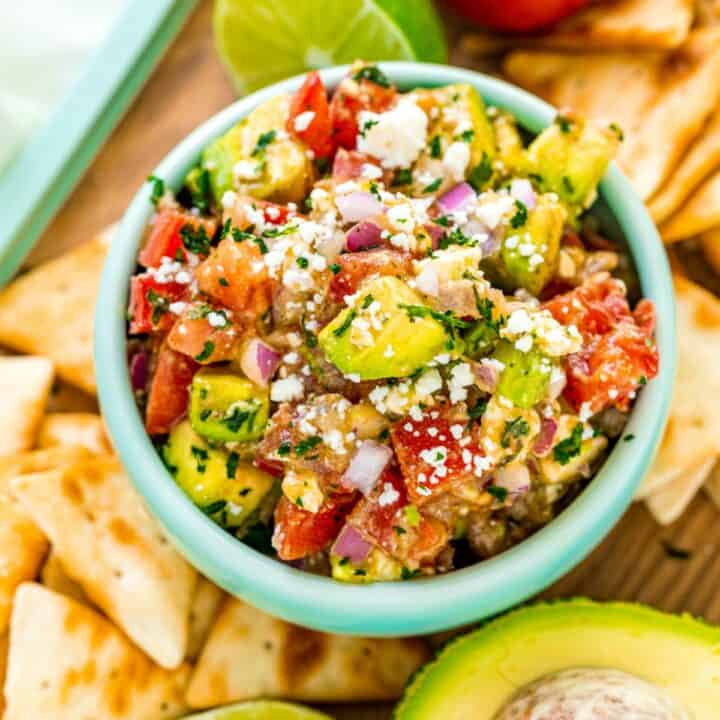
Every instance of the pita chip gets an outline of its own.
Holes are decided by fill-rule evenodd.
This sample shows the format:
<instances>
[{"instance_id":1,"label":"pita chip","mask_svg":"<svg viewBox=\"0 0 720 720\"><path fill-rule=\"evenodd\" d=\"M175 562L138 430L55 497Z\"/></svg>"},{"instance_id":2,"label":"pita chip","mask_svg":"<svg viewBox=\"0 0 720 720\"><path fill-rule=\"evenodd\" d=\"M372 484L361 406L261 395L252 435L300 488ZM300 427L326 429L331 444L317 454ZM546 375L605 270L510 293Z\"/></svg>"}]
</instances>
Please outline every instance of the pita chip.
<instances>
[{"instance_id":1,"label":"pita chip","mask_svg":"<svg viewBox=\"0 0 720 720\"><path fill-rule=\"evenodd\" d=\"M185 709L182 697L190 669L185 665L172 672L157 667L104 617L83 605L34 583L26 583L18 589L12 618L5 690L6 708L4 720L25 720L46 718L54 720L167 720L181 716Z\"/></svg>"},{"instance_id":2,"label":"pita chip","mask_svg":"<svg viewBox=\"0 0 720 720\"><path fill-rule=\"evenodd\" d=\"M710 498L720 510L720 462L716 462L705 481L704 489Z\"/></svg>"},{"instance_id":3,"label":"pita chip","mask_svg":"<svg viewBox=\"0 0 720 720\"><path fill-rule=\"evenodd\" d=\"M660 190L648 203L648 210L656 223L661 223L668 219L685 201L704 179L720 168L720 113L715 113L708 122L677 167Z\"/></svg>"},{"instance_id":4,"label":"pita chip","mask_svg":"<svg viewBox=\"0 0 720 720\"><path fill-rule=\"evenodd\" d=\"M720 355L720 299L680 275L674 278L676 297L679 354L675 384L668 423L655 460L638 493L638 497L644 498L656 495L661 488L679 478L690 476L696 471L699 475L703 465L709 463L720 454L720 373L717 368Z\"/></svg>"},{"instance_id":5,"label":"pita chip","mask_svg":"<svg viewBox=\"0 0 720 720\"><path fill-rule=\"evenodd\" d=\"M192 661L196 660L205 644L209 634L226 596L225 592L205 577L199 576L191 606L189 621L189 634L187 652L187 658Z\"/></svg>"},{"instance_id":6,"label":"pita chip","mask_svg":"<svg viewBox=\"0 0 720 720\"><path fill-rule=\"evenodd\" d=\"M692 0L618 0L592 5L579 11L557 25L550 31L535 35L497 35L489 33L474 33L463 38L462 46L465 51L476 54L494 53L513 47L523 47L562 50L665 49L678 47L686 40L693 19Z\"/></svg>"},{"instance_id":7,"label":"pita chip","mask_svg":"<svg viewBox=\"0 0 720 720\"><path fill-rule=\"evenodd\" d=\"M557 107L569 107L594 120L617 123L626 134L617 160L643 199L647 200L661 187L714 110L720 98L720 27L692 32L684 45L671 52L640 53L620 52L569 54L533 51L519 51L508 54L503 67L510 79L545 98ZM622 102L618 102L618 94L622 93Z\"/></svg>"},{"instance_id":8,"label":"pita chip","mask_svg":"<svg viewBox=\"0 0 720 720\"><path fill-rule=\"evenodd\" d=\"M720 169L719 169L697 188L684 205L666 222L658 229L665 244L687 239L720 226Z\"/></svg>"},{"instance_id":9,"label":"pita chip","mask_svg":"<svg viewBox=\"0 0 720 720\"><path fill-rule=\"evenodd\" d=\"M4 686L7 662L8 644L8 638L7 634L0 635L0 717L3 717L3 713L5 709L4 696L2 689Z\"/></svg>"},{"instance_id":10,"label":"pita chip","mask_svg":"<svg viewBox=\"0 0 720 720\"><path fill-rule=\"evenodd\" d=\"M81 446L98 455L111 454L112 449L108 439L102 419L99 415L92 413L53 413L45 415L38 432L37 445L40 449L59 446Z\"/></svg>"},{"instance_id":11,"label":"pita chip","mask_svg":"<svg viewBox=\"0 0 720 720\"><path fill-rule=\"evenodd\" d=\"M720 275L720 226L702 234L701 239L702 249L706 260L715 272Z\"/></svg>"},{"instance_id":12,"label":"pita chip","mask_svg":"<svg viewBox=\"0 0 720 720\"><path fill-rule=\"evenodd\" d=\"M196 573L170 544L160 528L148 513L117 460L111 457L94 457L74 464L64 469L21 476L11 481L12 489L28 513L47 535L69 577L78 583L91 601L119 625L132 640L161 666L171 668L179 666L185 657L188 635L188 618L196 580Z\"/></svg>"},{"instance_id":13,"label":"pita chip","mask_svg":"<svg viewBox=\"0 0 720 720\"><path fill-rule=\"evenodd\" d=\"M0 359L0 456L8 455L28 450L33 447L37 431L43 415L53 380L54 373L53 364L48 358L23 356L15 357L3 355Z\"/></svg>"},{"instance_id":14,"label":"pita chip","mask_svg":"<svg viewBox=\"0 0 720 720\"><path fill-rule=\"evenodd\" d=\"M81 586L68 576L55 550L51 548L43 565L40 572L40 583L49 589L78 601L87 605L91 605Z\"/></svg>"},{"instance_id":15,"label":"pita chip","mask_svg":"<svg viewBox=\"0 0 720 720\"><path fill-rule=\"evenodd\" d=\"M307 702L345 702L395 699L399 697L407 680L429 657L427 646L421 639L373 639L325 634L301 628L272 617L234 598L229 598L223 608L198 662L189 686L187 699L190 706L198 708L261 697L280 697Z\"/></svg>"},{"instance_id":16,"label":"pita chip","mask_svg":"<svg viewBox=\"0 0 720 720\"><path fill-rule=\"evenodd\" d=\"M695 465L685 470L671 481L646 498L646 505L657 522L662 525L669 525L680 517L698 492L703 486L717 460L717 456L702 460Z\"/></svg>"},{"instance_id":17,"label":"pita chip","mask_svg":"<svg viewBox=\"0 0 720 720\"><path fill-rule=\"evenodd\" d=\"M94 394L96 389L93 366L93 323L95 304L101 272L109 245L110 232L106 231L94 239L77 247L58 258L45 263L22 275L0 292L0 343L20 352L47 356L54 361L59 376L83 390Z\"/></svg>"}]
</instances>

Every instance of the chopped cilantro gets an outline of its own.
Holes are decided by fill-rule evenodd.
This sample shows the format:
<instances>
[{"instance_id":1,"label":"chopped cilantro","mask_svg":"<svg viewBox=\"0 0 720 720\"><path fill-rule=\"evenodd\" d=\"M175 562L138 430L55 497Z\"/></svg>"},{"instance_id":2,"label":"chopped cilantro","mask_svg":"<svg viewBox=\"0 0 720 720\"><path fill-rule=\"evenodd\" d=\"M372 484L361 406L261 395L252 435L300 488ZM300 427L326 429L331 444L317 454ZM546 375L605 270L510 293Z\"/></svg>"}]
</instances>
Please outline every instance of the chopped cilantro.
<instances>
[{"instance_id":1,"label":"chopped cilantro","mask_svg":"<svg viewBox=\"0 0 720 720\"><path fill-rule=\"evenodd\" d=\"M403 565L401 572L401 576L403 580L409 580L415 577L420 574L420 569L412 570Z\"/></svg>"},{"instance_id":2,"label":"chopped cilantro","mask_svg":"<svg viewBox=\"0 0 720 720\"><path fill-rule=\"evenodd\" d=\"M295 503L298 507L302 508L304 507L304 503L302 499L302 497L298 496L295 501Z\"/></svg>"},{"instance_id":3,"label":"chopped cilantro","mask_svg":"<svg viewBox=\"0 0 720 720\"><path fill-rule=\"evenodd\" d=\"M488 403L488 399L479 399L472 408L468 408L468 414L469 420L466 427L466 431L470 430L474 422L481 418L487 408Z\"/></svg>"},{"instance_id":4,"label":"chopped cilantro","mask_svg":"<svg viewBox=\"0 0 720 720\"><path fill-rule=\"evenodd\" d=\"M208 452L203 448L195 446L191 446L191 455L196 459L197 469L198 473L204 473L206 469L206 463L208 459Z\"/></svg>"},{"instance_id":5,"label":"chopped cilantro","mask_svg":"<svg viewBox=\"0 0 720 720\"><path fill-rule=\"evenodd\" d=\"M489 494L502 503L506 500L509 491L505 488L493 485L488 485L485 489Z\"/></svg>"},{"instance_id":6,"label":"chopped cilantro","mask_svg":"<svg viewBox=\"0 0 720 720\"><path fill-rule=\"evenodd\" d=\"M369 185L369 190L378 200L382 200L382 196L381 196L378 184L376 181L371 181Z\"/></svg>"},{"instance_id":7,"label":"chopped cilantro","mask_svg":"<svg viewBox=\"0 0 720 720\"><path fill-rule=\"evenodd\" d=\"M480 163L473 168L470 172L467 179L469 183L476 191L480 191L485 185L491 177L493 173L492 163L487 153L483 151L483 155Z\"/></svg>"},{"instance_id":8,"label":"chopped cilantro","mask_svg":"<svg viewBox=\"0 0 720 720\"><path fill-rule=\"evenodd\" d=\"M278 446L277 451L278 456L286 456L290 453L291 449L291 442L283 442Z\"/></svg>"},{"instance_id":9,"label":"chopped cilantro","mask_svg":"<svg viewBox=\"0 0 720 720\"><path fill-rule=\"evenodd\" d=\"M564 134L570 133L573 124L571 120L567 117L563 115L558 114L555 119L556 123Z\"/></svg>"},{"instance_id":10,"label":"chopped cilantro","mask_svg":"<svg viewBox=\"0 0 720 720\"><path fill-rule=\"evenodd\" d=\"M526 224L528 217L528 211L526 205L519 200L515 200L515 205L516 211L510 221L511 226L514 230L522 227Z\"/></svg>"},{"instance_id":11,"label":"chopped cilantro","mask_svg":"<svg viewBox=\"0 0 720 720\"><path fill-rule=\"evenodd\" d=\"M350 309L343 323L332 331L333 335L337 337L341 337L350 327L357 314L355 309Z\"/></svg>"},{"instance_id":12,"label":"chopped cilantro","mask_svg":"<svg viewBox=\"0 0 720 720\"><path fill-rule=\"evenodd\" d=\"M344 566L348 564L349 564L350 560L349 556L344 556L339 560L338 564L341 566Z\"/></svg>"},{"instance_id":13,"label":"chopped cilantro","mask_svg":"<svg viewBox=\"0 0 720 720\"><path fill-rule=\"evenodd\" d=\"M366 309L373 303L374 299L374 298L370 293L363 298L361 305L361 309Z\"/></svg>"},{"instance_id":14,"label":"chopped cilantro","mask_svg":"<svg viewBox=\"0 0 720 720\"><path fill-rule=\"evenodd\" d=\"M291 234L295 232L299 229L297 224L287 224L281 227L276 227L266 228L262 233L262 237L267 238L275 238Z\"/></svg>"},{"instance_id":15,"label":"chopped cilantro","mask_svg":"<svg viewBox=\"0 0 720 720\"><path fill-rule=\"evenodd\" d=\"M309 262L307 258L301 256L296 259L296 263L300 268L305 269L309 266Z\"/></svg>"},{"instance_id":16,"label":"chopped cilantro","mask_svg":"<svg viewBox=\"0 0 720 720\"><path fill-rule=\"evenodd\" d=\"M222 227L219 237L220 240L224 239L227 235L231 233L232 226L231 222L231 218L227 218Z\"/></svg>"},{"instance_id":17,"label":"chopped cilantro","mask_svg":"<svg viewBox=\"0 0 720 720\"><path fill-rule=\"evenodd\" d=\"M407 531L403 527L393 525L395 526L392 526L393 531L398 535L401 535L406 534Z\"/></svg>"},{"instance_id":18,"label":"chopped cilantro","mask_svg":"<svg viewBox=\"0 0 720 720\"><path fill-rule=\"evenodd\" d=\"M186 224L180 230L180 234L184 247L189 251L198 255L205 255L209 254L211 241L205 229L201 224L196 230L191 224Z\"/></svg>"},{"instance_id":19,"label":"chopped cilantro","mask_svg":"<svg viewBox=\"0 0 720 720\"><path fill-rule=\"evenodd\" d=\"M445 215L441 216L439 216L435 219L435 223L443 227L449 227L450 223L450 219Z\"/></svg>"},{"instance_id":20,"label":"chopped cilantro","mask_svg":"<svg viewBox=\"0 0 720 720\"><path fill-rule=\"evenodd\" d=\"M211 194L210 175L208 170L203 168L198 175L196 183L196 187L191 187L191 196L193 205L198 208L201 212L205 212L209 209Z\"/></svg>"},{"instance_id":21,"label":"chopped cilantro","mask_svg":"<svg viewBox=\"0 0 720 720\"><path fill-rule=\"evenodd\" d=\"M458 135L453 139L458 140L468 143L471 143L474 137L475 131L470 129L464 131Z\"/></svg>"},{"instance_id":22,"label":"chopped cilantro","mask_svg":"<svg viewBox=\"0 0 720 720\"><path fill-rule=\"evenodd\" d=\"M342 269L340 264L336 263L332 263L329 267L330 271L335 275L337 275L341 270Z\"/></svg>"},{"instance_id":23,"label":"chopped cilantro","mask_svg":"<svg viewBox=\"0 0 720 720\"><path fill-rule=\"evenodd\" d=\"M355 569L353 574L356 576L365 576L367 575L367 571L363 569Z\"/></svg>"},{"instance_id":24,"label":"chopped cilantro","mask_svg":"<svg viewBox=\"0 0 720 720\"><path fill-rule=\"evenodd\" d=\"M164 180L154 175L147 176L147 181L152 184L150 200L152 204L156 206L165 193L165 187Z\"/></svg>"},{"instance_id":25,"label":"chopped cilantro","mask_svg":"<svg viewBox=\"0 0 720 720\"><path fill-rule=\"evenodd\" d=\"M227 279L223 277L220 277L218 280L219 284L224 287L228 287L229 285L229 283Z\"/></svg>"},{"instance_id":26,"label":"chopped cilantro","mask_svg":"<svg viewBox=\"0 0 720 720\"><path fill-rule=\"evenodd\" d=\"M365 65L351 77L354 81L366 80L385 88L390 88L391 86L390 82L386 75L375 65Z\"/></svg>"},{"instance_id":27,"label":"chopped cilantro","mask_svg":"<svg viewBox=\"0 0 720 720\"><path fill-rule=\"evenodd\" d=\"M200 508L205 515L213 515L226 508L227 502L221 499L210 503Z\"/></svg>"},{"instance_id":28,"label":"chopped cilantro","mask_svg":"<svg viewBox=\"0 0 720 720\"><path fill-rule=\"evenodd\" d=\"M407 168L396 171L391 181L391 187L395 187L410 184L412 181L412 173L410 169Z\"/></svg>"},{"instance_id":29,"label":"chopped cilantro","mask_svg":"<svg viewBox=\"0 0 720 720\"><path fill-rule=\"evenodd\" d=\"M366 137L366 133L374 126L378 125L379 121L372 119L365 121L359 131L359 135L364 138Z\"/></svg>"},{"instance_id":30,"label":"chopped cilantro","mask_svg":"<svg viewBox=\"0 0 720 720\"><path fill-rule=\"evenodd\" d=\"M452 245L465 246L473 246L477 245L476 241L464 234L459 227L455 227L451 232L445 232L441 237L438 244L439 249L443 250L446 249Z\"/></svg>"},{"instance_id":31,"label":"chopped cilantro","mask_svg":"<svg viewBox=\"0 0 720 720\"><path fill-rule=\"evenodd\" d=\"M575 425L575 426L570 436L558 443L553 450L553 457L555 461L562 465L568 464L572 458L580 454L582 442L583 428L582 422Z\"/></svg>"},{"instance_id":32,"label":"chopped cilantro","mask_svg":"<svg viewBox=\"0 0 720 720\"><path fill-rule=\"evenodd\" d=\"M378 436L378 440L382 442L388 440L390 433L388 428L384 428L379 434Z\"/></svg>"},{"instance_id":33,"label":"chopped cilantro","mask_svg":"<svg viewBox=\"0 0 720 720\"><path fill-rule=\"evenodd\" d=\"M260 134L251 155L254 157L262 156L269 145L276 139L277 131L273 129Z\"/></svg>"},{"instance_id":34,"label":"chopped cilantro","mask_svg":"<svg viewBox=\"0 0 720 720\"><path fill-rule=\"evenodd\" d=\"M432 158L440 158L442 154L442 150L441 139L439 135L435 135L430 142L429 146L430 150L430 154Z\"/></svg>"},{"instance_id":35,"label":"chopped cilantro","mask_svg":"<svg viewBox=\"0 0 720 720\"><path fill-rule=\"evenodd\" d=\"M211 356L213 352L215 347L213 341L205 341L202 351L196 355L194 359L199 362L205 361Z\"/></svg>"},{"instance_id":36,"label":"chopped cilantro","mask_svg":"<svg viewBox=\"0 0 720 720\"><path fill-rule=\"evenodd\" d=\"M638 381L639 385L643 386L647 384L647 379L644 375L640 377Z\"/></svg>"},{"instance_id":37,"label":"chopped cilantro","mask_svg":"<svg viewBox=\"0 0 720 720\"><path fill-rule=\"evenodd\" d=\"M441 312L425 306L419 305L415 305L399 304L398 306L406 311L411 320L418 318L431 318L442 324L448 334L453 338L456 331L468 329L474 323L456 316L449 310L445 312Z\"/></svg>"},{"instance_id":38,"label":"chopped cilantro","mask_svg":"<svg viewBox=\"0 0 720 720\"><path fill-rule=\"evenodd\" d=\"M150 288L147 293L147 299L152 308L151 317L151 322L155 325L159 322L162 317L169 309L169 302L168 298L156 292L154 289Z\"/></svg>"},{"instance_id":39,"label":"chopped cilantro","mask_svg":"<svg viewBox=\"0 0 720 720\"><path fill-rule=\"evenodd\" d=\"M212 414L212 410L208 408L204 409L200 412L200 418L202 421L206 421Z\"/></svg>"},{"instance_id":40,"label":"chopped cilantro","mask_svg":"<svg viewBox=\"0 0 720 720\"><path fill-rule=\"evenodd\" d=\"M305 322L305 316L303 315L301 322L301 326L305 339L305 343L308 348L315 348L317 345L317 339L316 335L307 329Z\"/></svg>"},{"instance_id":41,"label":"chopped cilantro","mask_svg":"<svg viewBox=\"0 0 720 720\"><path fill-rule=\"evenodd\" d=\"M442 182L442 178L438 178L424 188L422 192L425 193L430 193L434 192L441 186Z\"/></svg>"},{"instance_id":42,"label":"chopped cilantro","mask_svg":"<svg viewBox=\"0 0 720 720\"><path fill-rule=\"evenodd\" d=\"M502 448L509 448L513 438L517 439L522 437L528 435L530 428L528 423L523 417L516 417L511 420L506 422L502 434L500 443Z\"/></svg>"},{"instance_id":43,"label":"chopped cilantro","mask_svg":"<svg viewBox=\"0 0 720 720\"><path fill-rule=\"evenodd\" d=\"M322 442L322 438L318 436L311 436L297 443L294 448L295 455L301 457L314 448Z\"/></svg>"},{"instance_id":44,"label":"chopped cilantro","mask_svg":"<svg viewBox=\"0 0 720 720\"><path fill-rule=\"evenodd\" d=\"M228 456L226 463L226 474L228 479L233 479L235 478L239 462L239 457L238 453L233 451Z\"/></svg>"},{"instance_id":45,"label":"chopped cilantro","mask_svg":"<svg viewBox=\"0 0 720 720\"><path fill-rule=\"evenodd\" d=\"M247 405L243 408L236 406L232 408L232 412L221 421L231 432L237 433L243 425L247 424L248 430L252 430L259 408L255 406L248 408Z\"/></svg>"}]
</instances>

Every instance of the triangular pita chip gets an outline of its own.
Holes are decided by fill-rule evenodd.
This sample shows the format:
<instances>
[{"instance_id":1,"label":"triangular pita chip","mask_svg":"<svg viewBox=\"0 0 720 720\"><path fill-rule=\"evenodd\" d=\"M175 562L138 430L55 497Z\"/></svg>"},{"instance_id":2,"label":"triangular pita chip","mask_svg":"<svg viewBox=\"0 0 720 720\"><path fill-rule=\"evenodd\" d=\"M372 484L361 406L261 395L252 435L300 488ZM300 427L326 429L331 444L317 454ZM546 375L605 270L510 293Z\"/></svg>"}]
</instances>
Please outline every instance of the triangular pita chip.
<instances>
[{"instance_id":1,"label":"triangular pita chip","mask_svg":"<svg viewBox=\"0 0 720 720\"><path fill-rule=\"evenodd\" d=\"M706 479L704 487L708 495L718 508L720 510L720 462L716 462L709 475Z\"/></svg>"},{"instance_id":2,"label":"triangular pita chip","mask_svg":"<svg viewBox=\"0 0 720 720\"><path fill-rule=\"evenodd\" d=\"M567 50L652 49L664 49L678 47L687 37L693 17L691 0L617 0L593 5L576 13L550 30L536 35L496 35L488 33L474 33L463 38L462 48L469 53L482 54L495 53L511 47L523 47Z\"/></svg>"},{"instance_id":3,"label":"triangular pita chip","mask_svg":"<svg viewBox=\"0 0 720 720\"><path fill-rule=\"evenodd\" d=\"M40 448L59 446L78 445L86 448L91 452L97 454L108 454L112 452L103 421L100 415L92 413L52 413L46 415L41 424L38 432L37 445Z\"/></svg>"},{"instance_id":4,"label":"triangular pita chip","mask_svg":"<svg viewBox=\"0 0 720 720\"><path fill-rule=\"evenodd\" d=\"M720 226L714 229L702 234L701 239L702 247L705 258L715 272L720 276Z\"/></svg>"},{"instance_id":5,"label":"triangular pita chip","mask_svg":"<svg viewBox=\"0 0 720 720\"><path fill-rule=\"evenodd\" d=\"M669 525L680 517L697 493L703 486L717 459L715 456L701 461L694 466L689 468L646 498L646 505L657 522L662 525Z\"/></svg>"},{"instance_id":6,"label":"triangular pita chip","mask_svg":"<svg viewBox=\"0 0 720 720\"><path fill-rule=\"evenodd\" d=\"M298 627L272 617L234 598L229 598L222 610L199 660L189 686L187 699L190 706L199 708L260 697L278 697L311 702L342 702L380 700L392 700L399 697L407 680L428 658L427 646L419 639L372 639L324 634Z\"/></svg>"},{"instance_id":7,"label":"triangular pita chip","mask_svg":"<svg viewBox=\"0 0 720 720\"><path fill-rule=\"evenodd\" d=\"M189 671L186 665L172 672L158 668L101 615L69 598L62 596L34 583L26 583L18 589L12 618L5 695L7 706L4 720L162 720L179 717L185 709L182 697Z\"/></svg>"},{"instance_id":8,"label":"triangular pita chip","mask_svg":"<svg viewBox=\"0 0 720 720\"><path fill-rule=\"evenodd\" d=\"M648 204L648 209L656 223L661 223L668 219L685 201L704 179L720 168L720 112L716 112L703 129L678 166L661 189Z\"/></svg>"},{"instance_id":9,"label":"triangular pita chip","mask_svg":"<svg viewBox=\"0 0 720 720\"><path fill-rule=\"evenodd\" d=\"M643 199L648 199L659 189L714 110L720 98L720 28L693 32L682 47L667 53L643 53L621 52L570 54L548 52L516 51L507 56L503 67L510 79L542 96L557 107L569 107L592 119L617 123L625 133L625 140L618 155L618 161Z\"/></svg>"},{"instance_id":10,"label":"triangular pita chip","mask_svg":"<svg viewBox=\"0 0 720 720\"><path fill-rule=\"evenodd\" d=\"M0 360L0 457L31 449L34 444L38 427L41 421L53 380L54 371L52 362L44 357L18 357L2 356Z\"/></svg>"},{"instance_id":11,"label":"triangular pita chip","mask_svg":"<svg viewBox=\"0 0 720 720\"><path fill-rule=\"evenodd\" d=\"M707 291L681 276L675 276L675 282L678 334L678 365L669 419L657 456L638 494L639 498L653 495L665 485L682 476L686 476L720 454L720 375L718 361L720 357L720 300Z\"/></svg>"},{"instance_id":12,"label":"triangular pita chip","mask_svg":"<svg viewBox=\"0 0 720 720\"><path fill-rule=\"evenodd\" d=\"M205 577L199 576L191 606L189 618L189 633L186 657L192 661L196 660L204 646L226 596L225 592Z\"/></svg>"},{"instance_id":13,"label":"triangular pita chip","mask_svg":"<svg viewBox=\"0 0 720 720\"><path fill-rule=\"evenodd\" d=\"M2 691L4 684L7 664L8 642L8 638L7 634L0 635L0 717L3 717L3 713L5 708L4 699L4 695Z\"/></svg>"},{"instance_id":14,"label":"triangular pita chip","mask_svg":"<svg viewBox=\"0 0 720 720\"><path fill-rule=\"evenodd\" d=\"M700 185L680 209L667 221L659 229L664 242L669 243L690 238L720 226L720 169Z\"/></svg>"},{"instance_id":15,"label":"triangular pita chip","mask_svg":"<svg viewBox=\"0 0 720 720\"><path fill-rule=\"evenodd\" d=\"M84 604L91 605L81 586L68 576L56 552L51 548L41 569L40 574L40 581L43 586L60 594L67 596Z\"/></svg>"},{"instance_id":16,"label":"triangular pita chip","mask_svg":"<svg viewBox=\"0 0 720 720\"><path fill-rule=\"evenodd\" d=\"M699 27L715 26L720 24L720 0L695 0L695 24Z\"/></svg>"},{"instance_id":17,"label":"triangular pita chip","mask_svg":"<svg viewBox=\"0 0 720 720\"><path fill-rule=\"evenodd\" d=\"M77 247L61 257L43 264L21 276L0 292L0 343L21 352L48 356L54 361L59 376L86 391L96 393L93 365L93 323L95 304L102 268L109 245L110 236L108 231L94 239Z\"/></svg>"},{"instance_id":18,"label":"triangular pita chip","mask_svg":"<svg viewBox=\"0 0 720 720\"><path fill-rule=\"evenodd\" d=\"M151 518L118 461L111 457L98 457L77 463L63 470L21 476L12 481L13 492L51 541L68 575L81 585L88 597L123 629L128 636L161 666L171 668L179 666L185 656L188 634L188 618L197 574L170 544L155 520Z\"/></svg>"}]
</instances>

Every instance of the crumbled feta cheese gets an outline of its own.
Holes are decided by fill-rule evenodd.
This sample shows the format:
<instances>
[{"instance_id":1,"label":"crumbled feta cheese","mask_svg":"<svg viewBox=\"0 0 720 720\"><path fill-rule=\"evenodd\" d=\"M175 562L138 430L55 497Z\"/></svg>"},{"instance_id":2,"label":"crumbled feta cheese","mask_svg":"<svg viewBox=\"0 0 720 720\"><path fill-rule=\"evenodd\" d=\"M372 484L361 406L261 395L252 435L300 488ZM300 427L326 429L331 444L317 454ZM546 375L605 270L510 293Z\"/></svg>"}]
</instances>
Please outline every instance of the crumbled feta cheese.
<instances>
[{"instance_id":1,"label":"crumbled feta cheese","mask_svg":"<svg viewBox=\"0 0 720 720\"><path fill-rule=\"evenodd\" d=\"M370 163L364 163L361 169L361 176L366 179L374 180L378 179L382 177L383 173L381 169L375 165Z\"/></svg>"},{"instance_id":2,"label":"crumbled feta cheese","mask_svg":"<svg viewBox=\"0 0 720 720\"><path fill-rule=\"evenodd\" d=\"M383 507L393 504L398 500L400 496L398 492L391 483L384 483L382 491L378 498L378 504Z\"/></svg>"},{"instance_id":3,"label":"crumbled feta cheese","mask_svg":"<svg viewBox=\"0 0 720 720\"><path fill-rule=\"evenodd\" d=\"M215 328L220 328L224 327L229 324L227 315L223 312L210 311L207 315L207 320L210 325Z\"/></svg>"},{"instance_id":4,"label":"crumbled feta cheese","mask_svg":"<svg viewBox=\"0 0 720 720\"><path fill-rule=\"evenodd\" d=\"M528 352L532 349L533 343L533 339L531 335L522 335L515 343L514 347L524 353Z\"/></svg>"},{"instance_id":5,"label":"crumbled feta cheese","mask_svg":"<svg viewBox=\"0 0 720 720\"><path fill-rule=\"evenodd\" d=\"M294 128L296 132L303 132L308 129L310 125L315 117L315 112L309 110L301 113L296 116L294 122Z\"/></svg>"},{"instance_id":6,"label":"crumbled feta cheese","mask_svg":"<svg viewBox=\"0 0 720 720\"><path fill-rule=\"evenodd\" d=\"M433 369L431 370L427 370L419 376L415 383L415 391L420 398L426 398L442 388L442 380L440 374L437 370Z\"/></svg>"},{"instance_id":7,"label":"crumbled feta cheese","mask_svg":"<svg viewBox=\"0 0 720 720\"><path fill-rule=\"evenodd\" d=\"M188 303L181 301L176 301L169 304L168 308L170 312L176 315L181 315L187 307Z\"/></svg>"},{"instance_id":8,"label":"crumbled feta cheese","mask_svg":"<svg viewBox=\"0 0 720 720\"><path fill-rule=\"evenodd\" d=\"M498 226L503 217L511 211L514 206L514 199L508 195L501 195L493 193L484 193L475 210L475 215L488 229L493 230Z\"/></svg>"},{"instance_id":9,"label":"crumbled feta cheese","mask_svg":"<svg viewBox=\"0 0 720 720\"><path fill-rule=\"evenodd\" d=\"M333 429L323 434L323 441L335 454L340 455L348 454L344 442L343 434L338 429Z\"/></svg>"},{"instance_id":10,"label":"crumbled feta cheese","mask_svg":"<svg viewBox=\"0 0 720 720\"><path fill-rule=\"evenodd\" d=\"M224 209L229 209L233 207L235 203L237 198L237 194L232 191L228 190L224 192L221 201L221 203Z\"/></svg>"},{"instance_id":11,"label":"crumbled feta cheese","mask_svg":"<svg viewBox=\"0 0 720 720\"><path fill-rule=\"evenodd\" d=\"M452 179L457 182L463 182L467 168L470 161L470 148L468 143L458 141L451 144L446 150L443 156L442 163L448 170Z\"/></svg>"},{"instance_id":12,"label":"crumbled feta cheese","mask_svg":"<svg viewBox=\"0 0 720 720\"><path fill-rule=\"evenodd\" d=\"M385 350L383 354L384 357L389 358L393 357L396 354L392 345L388 345Z\"/></svg>"},{"instance_id":13,"label":"crumbled feta cheese","mask_svg":"<svg viewBox=\"0 0 720 720\"><path fill-rule=\"evenodd\" d=\"M450 391L450 401L454 403L462 401L467 398L467 392L466 388L474 383L475 379L472 370L471 366L467 363L462 362L452 368L450 372L450 376L448 382L448 387Z\"/></svg>"},{"instance_id":14,"label":"crumbled feta cheese","mask_svg":"<svg viewBox=\"0 0 720 720\"><path fill-rule=\"evenodd\" d=\"M304 386L301 380L296 375L292 375L284 379L277 380L271 384L271 400L275 402L288 402L302 398L304 394Z\"/></svg>"},{"instance_id":15,"label":"crumbled feta cheese","mask_svg":"<svg viewBox=\"0 0 720 720\"><path fill-rule=\"evenodd\" d=\"M256 179L260 174L260 167L259 163L245 160L241 160L233 166L233 173L236 178L243 180L249 180Z\"/></svg>"}]
</instances>

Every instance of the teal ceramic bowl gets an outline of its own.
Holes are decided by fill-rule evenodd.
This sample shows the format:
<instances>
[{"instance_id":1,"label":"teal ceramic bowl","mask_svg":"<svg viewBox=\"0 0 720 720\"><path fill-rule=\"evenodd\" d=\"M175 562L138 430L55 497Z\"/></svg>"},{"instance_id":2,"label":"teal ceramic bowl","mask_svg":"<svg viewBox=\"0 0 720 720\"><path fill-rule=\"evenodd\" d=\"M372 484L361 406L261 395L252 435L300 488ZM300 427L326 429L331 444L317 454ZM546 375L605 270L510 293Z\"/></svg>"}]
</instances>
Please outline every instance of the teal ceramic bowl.
<instances>
[{"instance_id":1,"label":"teal ceramic bowl","mask_svg":"<svg viewBox=\"0 0 720 720\"><path fill-rule=\"evenodd\" d=\"M639 198L617 168L611 167L601 186L601 195L624 234L638 270L643 293L654 301L658 312L657 340L661 358L660 374L641 391L626 431L635 435L634 442L617 444L596 476L574 502L544 529L501 555L450 574L408 582L350 585L308 574L260 554L220 529L192 504L168 474L146 434L131 391L126 360L126 312L129 283L143 229L152 212L148 186L142 187L129 207L113 243L104 271L96 314L95 361L101 406L114 444L134 484L182 553L202 572L231 593L290 622L326 631L381 636L434 632L469 623L503 611L542 590L581 561L607 534L628 505L657 448L669 407L675 363L674 305L670 271L658 235ZM382 64L382 68L401 89L466 82L475 86L488 103L511 111L528 130L536 132L551 122L555 112L549 105L513 86L470 71L443 66L399 62ZM267 99L298 88L303 78L293 78L248 96L210 119L177 146L153 172L177 189L188 170L198 161L202 148ZM333 68L322 72L327 87L335 87L347 68Z\"/></svg>"}]
</instances>

